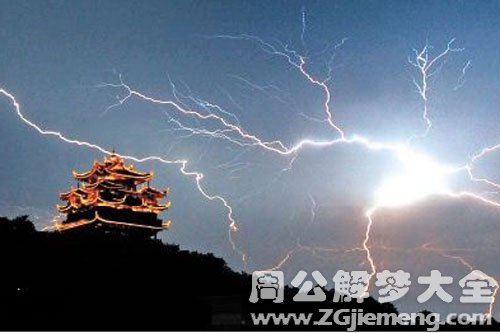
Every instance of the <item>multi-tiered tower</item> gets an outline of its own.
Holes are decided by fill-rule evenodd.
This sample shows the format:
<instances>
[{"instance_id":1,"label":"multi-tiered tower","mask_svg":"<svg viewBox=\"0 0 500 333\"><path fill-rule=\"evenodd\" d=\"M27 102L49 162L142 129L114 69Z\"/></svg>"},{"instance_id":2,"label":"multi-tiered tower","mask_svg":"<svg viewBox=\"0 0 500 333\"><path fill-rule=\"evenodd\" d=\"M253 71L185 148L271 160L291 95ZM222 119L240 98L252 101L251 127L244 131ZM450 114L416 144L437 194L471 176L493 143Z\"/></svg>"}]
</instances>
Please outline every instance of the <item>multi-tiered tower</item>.
<instances>
[{"instance_id":1,"label":"multi-tiered tower","mask_svg":"<svg viewBox=\"0 0 500 333\"><path fill-rule=\"evenodd\" d=\"M113 153L105 157L103 163L95 161L90 171L79 173L73 170L73 175L78 183L78 187L72 187L69 192L59 194L62 201L67 201L66 205L58 205L57 208L60 213L67 215L66 221L56 223L57 230L67 230L77 228L99 228L106 231L118 231L122 233L130 233L150 236L155 235L159 231L169 227L170 221L161 222L157 215L170 207L170 202L159 203L168 193L168 189L163 191L150 187L149 183L153 177L153 172L145 173L139 172L131 165L125 165L124 160L118 155Z\"/></svg>"}]
</instances>

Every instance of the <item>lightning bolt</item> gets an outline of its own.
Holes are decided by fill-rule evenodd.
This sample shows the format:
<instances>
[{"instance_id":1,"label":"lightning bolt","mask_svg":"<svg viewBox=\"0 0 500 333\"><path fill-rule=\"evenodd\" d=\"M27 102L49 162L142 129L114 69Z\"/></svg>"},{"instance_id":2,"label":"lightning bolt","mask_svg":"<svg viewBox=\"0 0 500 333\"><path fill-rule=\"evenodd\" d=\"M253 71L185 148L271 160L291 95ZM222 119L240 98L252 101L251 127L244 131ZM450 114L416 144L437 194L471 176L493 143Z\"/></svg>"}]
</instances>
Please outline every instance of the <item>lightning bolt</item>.
<instances>
[{"instance_id":1,"label":"lightning bolt","mask_svg":"<svg viewBox=\"0 0 500 333\"><path fill-rule=\"evenodd\" d=\"M490 154L495 152L500 149L500 142L492 146L483 148L480 152L474 155L466 167L468 173L471 180L476 182L480 182L490 186L497 189L500 189L500 184L497 183L486 178L481 177L481 178L476 177L473 173L473 169L476 162Z\"/></svg>"},{"instance_id":2,"label":"lightning bolt","mask_svg":"<svg viewBox=\"0 0 500 333\"><path fill-rule=\"evenodd\" d=\"M306 46L304 36L305 38L306 28L306 12L305 7L302 7L301 12L302 25L301 36L301 42L303 47L305 48Z\"/></svg>"},{"instance_id":3,"label":"lightning bolt","mask_svg":"<svg viewBox=\"0 0 500 333\"><path fill-rule=\"evenodd\" d=\"M429 52L433 48L428 43L419 51L414 48L414 58L407 57L409 64L416 68L420 75L419 80L413 79L414 86L417 88L418 93L423 101L423 110L422 117L426 124L426 128L422 134L416 136L412 136L409 140L425 137L429 132L432 126L432 122L429 115L428 108L428 94L430 86L429 80L438 73L441 67L443 59L451 52L460 52L464 50L461 48L453 48L452 45L456 38L452 38L448 43L445 49L435 57L430 56ZM465 72L463 72L464 76Z\"/></svg>"},{"instance_id":4,"label":"lightning bolt","mask_svg":"<svg viewBox=\"0 0 500 333\"><path fill-rule=\"evenodd\" d=\"M245 40L255 43L266 53L277 56L283 59L294 68L310 83L316 86L324 93L323 110L325 117L322 121L329 125L339 137L328 140L302 139L294 145L289 147L279 140L264 140L217 114L211 113L204 114L184 107L174 101L159 99L133 89L121 79L119 84L108 86L123 88L127 94L118 101L120 105L124 103L131 97L136 97L148 102L170 106L183 115L195 117L200 120L217 120L223 127L216 132L209 132L198 129L190 129L193 134L211 135L221 138L220 132L235 134L243 141L236 141L231 138L221 137L241 146L254 146L284 156L292 155L289 167L283 170L290 170L300 151L306 147L326 147L341 144L359 144L370 150L383 150L388 151L404 162L415 155L410 146L411 141L416 138L422 138L426 136L432 126L428 108L428 93L430 89L430 79L437 74L445 57L452 52L459 52L464 49L452 47L455 39L451 39L444 50L435 57L431 57L429 51L433 48L428 44L420 51L414 50L416 60L408 60L411 65L417 68L420 74L420 81L413 81L424 104L422 116L426 124L426 128L422 134L410 137L405 144L377 142L358 135L347 137L344 131L333 120L333 114L330 107L332 95L327 83L330 79L331 72L325 80L318 79L308 72L306 58L282 43L273 44L255 36L242 34L237 36L225 35L219 35L206 38L214 38L234 40ZM369 244L374 221L373 217L377 210L388 205L376 201L373 205L366 210L367 224L362 247L366 253L366 260L370 269L370 281L377 269ZM423 193L422 197L437 194L457 199L462 198L473 199L494 207L500 207L498 202L475 193L467 191L454 192L444 189L433 189L428 193ZM471 180L478 181L472 174L472 163L488 153L499 148L495 146L484 150L473 158L472 162L464 166L452 167L446 167L444 172L439 171L439 178L465 170L470 176ZM281 268L300 247L296 247L288 252L284 257L273 269ZM435 176L431 174L421 174L422 177ZM335 49L343 44L344 40L336 45ZM445 168L440 165L436 165L432 168Z\"/></svg>"},{"instance_id":5,"label":"lightning bolt","mask_svg":"<svg viewBox=\"0 0 500 333\"><path fill-rule=\"evenodd\" d=\"M481 279L490 279L496 282L497 285L493 291L492 296L492 300L487 309L485 315L492 318L493 311L496 303L496 299L500 286L497 280L493 277L487 274L481 272L477 272L473 265L468 262L464 257L456 254L453 255L448 253L449 250L432 247L428 244L424 244L421 248L425 250L437 253L445 258L452 259L457 261L465 267L468 271L473 272Z\"/></svg>"},{"instance_id":6,"label":"lightning bolt","mask_svg":"<svg viewBox=\"0 0 500 333\"><path fill-rule=\"evenodd\" d=\"M247 257L245 253L237 247L233 239L233 233L238 230L236 219L235 220L233 209L224 197L217 195L209 194L202 185L203 173L195 171L191 171L187 169L188 161L180 159L176 160L168 160L162 157L158 156L137 157L129 155L120 155L122 158L140 163L148 161L160 162L167 165L178 165L181 173L186 176L194 178L198 191L207 199L211 201L218 201L224 206L227 212L227 219L229 220L228 237L232 249L240 255L245 269L247 264ZM58 131L45 130L25 117L21 110L20 105L13 94L0 87L0 94L7 98L11 102L18 117L27 125L35 130L42 135L53 136L66 143L89 148L107 154L112 154L111 151L96 144L85 141L82 141L70 138Z\"/></svg>"},{"instance_id":7,"label":"lightning bolt","mask_svg":"<svg viewBox=\"0 0 500 333\"><path fill-rule=\"evenodd\" d=\"M252 89L256 90L260 92L270 99L274 99L281 103L286 105L290 105L291 103L285 92L280 89L280 88L273 84L263 84L265 85L254 83L247 79L237 75L231 75L231 77Z\"/></svg>"},{"instance_id":8,"label":"lightning bolt","mask_svg":"<svg viewBox=\"0 0 500 333\"><path fill-rule=\"evenodd\" d=\"M378 207L370 207L366 212L367 221L368 221L365 232L365 236L363 241L362 246L366 254L366 259L369 265L370 270L368 280L366 287L365 293L367 292L370 286L370 282L377 270L374 260L372 256L371 250L368 244L370 240L370 234L372 229L373 223L373 217Z\"/></svg>"},{"instance_id":9,"label":"lightning bolt","mask_svg":"<svg viewBox=\"0 0 500 333\"><path fill-rule=\"evenodd\" d=\"M464 85L466 81L465 76L466 78L466 73L470 67L471 65L471 60L468 60L464 65L464 66L462 69L461 74L459 77L457 81L457 85L452 89L455 91L456 91L462 88Z\"/></svg>"},{"instance_id":10,"label":"lightning bolt","mask_svg":"<svg viewBox=\"0 0 500 333\"><path fill-rule=\"evenodd\" d=\"M279 261L276 265L272 267L267 269L268 270L278 270L280 269L289 261L293 254L301 251L306 249L307 247L302 246L301 243L301 239L300 234L297 238L295 247L294 247L286 253L282 260ZM310 219L309 223L306 227L305 229L309 228L314 222L316 218L316 210L318 206L316 201L312 195L308 193L308 197L311 202L310 215Z\"/></svg>"},{"instance_id":11,"label":"lightning bolt","mask_svg":"<svg viewBox=\"0 0 500 333\"><path fill-rule=\"evenodd\" d=\"M330 108L331 94L328 83L331 77L329 75L323 80L315 78L307 69L307 62L306 57L291 49L286 45L278 41L276 46L269 42L265 41L259 37L245 34L237 35L238 36L228 35L205 36L208 38L226 39L237 40L244 40L254 42L267 54L278 56L282 58L299 71L299 72L307 81L321 89L325 97L323 105L323 110L326 116L327 117L323 120L338 133L341 139L345 139L345 135L343 131L333 120L333 115ZM336 44L334 48L336 49L344 44L347 39L345 37L340 43ZM294 150L297 150L293 148L287 151Z\"/></svg>"},{"instance_id":12,"label":"lightning bolt","mask_svg":"<svg viewBox=\"0 0 500 333\"><path fill-rule=\"evenodd\" d=\"M464 171L472 182L479 182L498 189L500 185L486 178L477 178L472 172L477 161L500 148L500 144L485 148L471 158L465 165L453 167L442 165L415 151L411 146L412 140L426 137L433 125L429 111L429 92L432 79L438 73L449 54L464 50L453 46L454 38L449 41L445 49L435 56L430 55L432 48L428 43L420 50L414 50L414 57L407 60L417 71L419 76L412 81L423 103L422 118L425 124L425 130L420 134L412 136L404 143L377 142L358 135L347 135L342 127L336 123L331 106L332 96L329 85L333 71L333 54L328 63L328 73L325 78L318 78L309 71L308 58L279 41L270 42L254 35L242 34L240 35L227 35L205 36L205 38L247 41L255 44L262 51L283 60L300 74L304 80L320 90L323 95L322 112L325 118L320 120L333 131L333 138L325 140L304 137L291 146L275 138L261 138L242 127L236 115L213 103L181 93L170 79L174 99L165 99L154 97L135 89L119 75L119 83L106 83L99 86L107 88L120 89L121 93L117 98L117 102L106 109L107 112L122 105L133 98L169 108L170 112L164 112L170 122L175 124L179 130L195 135L217 138L238 146L258 148L273 154L290 158L289 170L303 149L310 147L327 147L343 144L356 144L373 151L388 151L408 167L407 173L393 179L383 180L375 195L373 204L364 210L367 222L362 246L351 249L328 249L332 252L347 253L361 251L365 253L371 280L377 270L377 266L370 245L370 238L374 223L374 215L382 209L403 207L433 195L439 195L454 199L470 199L492 207L500 208L500 202L470 191L453 191L441 182L444 178ZM202 185L203 173L187 170L188 160L168 160L159 156L139 157L120 155L124 158L138 162L153 161L168 165L177 165L182 174L194 179L198 190L206 199L219 202L224 206L229 224L228 237L233 249L240 254L246 269L247 260L246 254L237 247L232 238L232 234L237 231L237 225L232 208L224 197L207 193ZM90 142L71 139L58 132L45 130L29 120L21 113L20 107L14 96L5 90L0 88L0 93L11 101L18 116L23 122L43 135L54 136L67 143L90 148L108 154L108 150ZM320 249L297 244L273 269L280 269L297 251L321 251ZM171 112L182 117L199 121L203 127L192 127L185 125L182 121L171 116ZM303 11L301 40L304 46L304 36L306 28L305 11ZM245 83L262 91L264 87L252 84L248 79ZM343 45L347 39L343 39L340 43L334 45L334 50ZM464 76L469 65L465 65L462 71ZM314 220L315 203L313 199L312 211ZM489 314L493 311L494 302L490 307ZM405 189L413 192L409 197Z\"/></svg>"}]
</instances>

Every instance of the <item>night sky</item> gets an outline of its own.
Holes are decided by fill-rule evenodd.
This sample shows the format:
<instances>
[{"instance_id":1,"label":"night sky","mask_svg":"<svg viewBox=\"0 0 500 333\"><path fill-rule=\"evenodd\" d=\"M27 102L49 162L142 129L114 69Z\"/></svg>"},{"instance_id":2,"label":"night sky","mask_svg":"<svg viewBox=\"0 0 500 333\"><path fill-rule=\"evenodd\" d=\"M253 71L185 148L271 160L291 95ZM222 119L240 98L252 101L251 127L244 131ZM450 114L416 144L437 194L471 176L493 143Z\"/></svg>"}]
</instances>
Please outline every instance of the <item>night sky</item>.
<instances>
[{"instance_id":1,"label":"night sky","mask_svg":"<svg viewBox=\"0 0 500 333\"><path fill-rule=\"evenodd\" d=\"M289 147L303 139L332 140L339 135L323 122L325 94L282 57L267 53L253 40L213 37L251 35L275 45L285 45L307 58L307 70L318 79L325 79L331 69L330 89L333 118L348 136L359 135L377 142L401 143L426 128L422 117L423 101L412 82L420 74L407 60L429 43L431 56L441 53L453 37L453 46L464 50L443 57L429 81L428 109L433 125L427 137L415 141L413 147L441 164L461 166L482 149L499 143L500 104L500 1L437 1L52 1L0 1L0 87L14 94L27 118L46 129L57 130L72 138L88 141L122 154L143 157L153 155L189 161L188 169L204 173L202 184L207 193L221 195L232 207L241 230L233 236L236 243L248 256L248 271L273 267L299 244L317 251L296 250L282 268L290 279L299 270L319 270L330 280L337 269L351 270L368 269L364 251L338 252L362 246L366 222L365 212L381 182L399 170L400 163L391 152L370 150L360 144L342 144L326 147L306 147L297 155L282 156L256 147L243 147L219 138L195 135L179 129L179 122L189 127L216 129L218 122L205 122L178 113L172 108L133 98L116 107L108 108L126 95L125 89L104 84L120 84L120 77L135 90L159 99L174 99L173 84L185 104L204 113L188 96L216 104L235 115L222 115L265 141L280 140ZM464 309L455 301L450 305L437 301L417 305L417 276L436 268L454 277L456 283L469 272L454 256L464 256L474 266L495 277L500 277L498 261L499 209L474 200L431 196L407 206L381 210L375 214L371 242L378 269L411 271L416 289L396 304L406 310L432 309L449 312ZM41 135L18 119L8 98L0 97L0 214L11 216L29 214L40 229L49 224L56 211L59 193L75 184L70 170L86 171L103 153ZM213 253L224 258L235 270L242 270L241 259L228 243L226 210L220 202L207 200L200 194L192 177L181 175L178 166L149 162L136 164L137 169L155 172L154 187L170 187L172 208L161 217L174 220L171 230L159 234L165 241L180 244L181 248ZM500 182L500 153L493 152L477 163L475 174ZM470 183L462 172L449 186L479 193L492 200L500 201L496 188ZM446 249L448 258L428 248Z\"/></svg>"}]
</instances>

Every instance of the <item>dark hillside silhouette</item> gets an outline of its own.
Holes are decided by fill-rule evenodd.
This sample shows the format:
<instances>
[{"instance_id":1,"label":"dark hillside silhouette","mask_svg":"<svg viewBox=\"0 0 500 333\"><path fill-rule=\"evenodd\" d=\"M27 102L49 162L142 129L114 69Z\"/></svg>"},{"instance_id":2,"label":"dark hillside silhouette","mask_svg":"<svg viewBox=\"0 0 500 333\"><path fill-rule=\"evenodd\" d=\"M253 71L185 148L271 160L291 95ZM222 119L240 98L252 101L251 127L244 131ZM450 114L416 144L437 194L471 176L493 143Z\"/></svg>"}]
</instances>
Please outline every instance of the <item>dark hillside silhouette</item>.
<instances>
[{"instance_id":1,"label":"dark hillside silhouette","mask_svg":"<svg viewBox=\"0 0 500 333\"><path fill-rule=\"evenodd\" d=\"M0 330L157 330L256 329L308 329L345 330L346 327L289 326L273 327L268 326L256 327L251 325L250 312L316 312L320 308L363 308L365 312L397 312L391 304L379 304L370 298L360 305L356 303L332 303L333 293L327 292L328 301L320 304L293 303L291 299L297 290L286 289L285 304L251 304L248 300L251 288L251 276L231 271L224 261L209 254L202 254L180 250L178 246L167 245L158 240L126 237L115 233L100 233L91 230L65 233L36 231L26 216L11 220L0 217ZM395 330L408 329L418 329L418 327L390 327Z\"/></svg>"}]
</instances>

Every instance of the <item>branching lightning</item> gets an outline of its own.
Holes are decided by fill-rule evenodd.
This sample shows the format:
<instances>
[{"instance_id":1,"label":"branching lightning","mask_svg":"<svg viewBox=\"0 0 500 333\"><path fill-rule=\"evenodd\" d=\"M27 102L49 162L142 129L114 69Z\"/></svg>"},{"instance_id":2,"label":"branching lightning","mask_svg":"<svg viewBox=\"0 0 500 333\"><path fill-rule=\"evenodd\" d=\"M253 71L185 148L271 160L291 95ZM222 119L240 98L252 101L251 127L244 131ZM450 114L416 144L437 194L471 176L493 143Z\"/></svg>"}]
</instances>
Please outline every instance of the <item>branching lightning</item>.
<instances>
[{"instance_id":1,"label":"branching lightning","mask_svg":"<svg viewBox=\"0 0 500 333\"><path fill-rule=\"evenodd\" d=\"M428 94L430 87L430 81L439 71L442 65L442 61L450 52L460 52L464 50L461 48L453 48L452 45L456 39L454 38L449 41L445 50L433 58L429 53L432 48L429 44L426 44L421 51L414 49L414 59L408 57L408 62L418 70L420 78L418 79L412 79L418 93L423 101L423 112L422 117L426 124L426 127L423 133L419 135L411 137L410 140L424 137L428 134L432 126L432 122L429 116L428 105ZM465 80L465 71L463 71L464 78Z\"/></svg>"},{"instance_id":2,"label":"branching lightning","mask_svg":"<svg viewBox=\"0 0 500 333\"><path fill-rule=\"evenodd\" d=\"M464 66L458 79L457 82L456 86L452 89L455 91L457 91L463 87L466 81L466 73L470 67L471 65L471 60L468 60L464 65Z\"/></svg>"},{"instance_id":3,"label":"branching lightning","mask_svg":"<svg viewBox=\"0 0 500 333\"><path fill-rule=\"evenodd\" d=\"M500 184L486 178L476 177L473 172L475 164L484 157L500 150L500 143L485 148L468 160L463 166L449 166L435 161L427 155L417 151L412 146L413 139L424 139L433 126L429 110L429 93L432 81L450 53L459 52L464 49L453 47L454 38L449 41L445 49L435 56L430 55L432 48L428 43L419 51L414 49L414 57L408 57L409 64L417 70L418 77L412 81L423 103L422 118L425 124L425 130L420 134L412 136L405 142L379 142L357 135L347 135L345 130L336 122L331 105L333 95L329 86L333 71L333 55L328 63L328 73L325 78L318 78L309 71L308 58L280 41L268 41L256 36L243 34L209 36L205 38L252 42L262 51L283 60L307 82L323 93L322 108L323 119L319 120L302 113L306 117L325 124L332 130L332 138L326 139L303 138L291 145L276 138L262 138L244 128L235 114L218 105L193 96L190 91L186 94L180 92L174 83L170 80L174 99L165 99L154 97L135 89L119 76L119 82L102 84L101 87L119 89L120 93L115 104L111 105L105 112L119 107L133 98L168 108L164 113L170 122L176 125L176 129L192 135L204 136L219 139L238 146L260 149L271 154L289 158L289 166L282 171L290 170L302 150L311 147L329 147L342 144L357 144L368 150L389 152L401 162L404 171L388 179L383 179L374 194L372 203L365 209L366 225L364 236L361 245L352 249L325 249L302 245L299 238L295 247L288 251L272 269L281 269L298 251L342 253L364 252L371 278L376 274L377 266L370 245L370 239L376 213L383 209L393 209L407 206L431 196L442 196L454 199L470 199L491 207L500 208L500 203L479 193L463 190L456 191L448 186L447 178L462 172L466 174L472 182L478 182L496 190L500 189ZM246 268L247 261L246 254L237 247L231 235L238 230L232 207L224 197L207 193L202 183L203 173L187 170L188 160L169 160L159 156L139 157L120 155L124 158L138 162L153 161L168 165L177 165L183 175L194 178L198 190L206 199L219 202L224 206L229 224L229 240L233 249L240 254ZM90 148L107 154L111 152L97 144L68 138L60 132L45 130L25 117L14 95L0 88L0 94L10 100L18 117L27 125L43 135L54 136L67 143ZM253 88L267 93L268 88L275 90L279 88L269 85L263 86L254 84L238 75L233 77ZM175 119L173 115L199 121L199 127L187 126L179 117ZM315 219L317 207L314 197L310 196L311 202L311 224ZM304 37L306 29L305 11L302 11L302 22L301 43L305 47ZM470 61L463 67L459 82L460 88L465 81L466 72L470 65ZM449 255L448 258L458 260L472 271L472 267L467 261ZM334 50L344 45L346 37L339 43L334 45ZM489 307L488 314L491 316L495 301Z\"/></svg>"},{"instance_id":4,"label":"branching lightning","mask_svg":"<svg viewBox=\"0 0 500 333\"><path fill-rule=\"evenodd\" d=\"M472 264L462 256L457 254L449 254L450 251L453 251L453 249L442 249L433 247L428 243L421 246L423 250L429 251L437 253L443 257L449 259L455 260L465 267L469 272L474 272L479 275L478 278L483 278L495 280L498 284L498 281L493 277L484 273L478 273ZM493 315L493 311L496 303L496 299L500 286L499 284L493 290L492 298L492 302L488 306L487 310L484 315L491 317Z\"/></svg>"},{"instance_id":5,"label":"branching lightning","mask_svg":"<svg viewBox=\"0 0 500 333\"><path fill-rule=\"evenodd\" d=\"M227 217L229 221L228 238L233 249L235 251L240 254L245 268L247 262L245 253L238 248L233 240L232 234L238 230L237 224L232 208L224 197L207 193L202 185L203 173L195 171L190 171L187 169L188 161L180 159L178 160L168 160L162 157L158 156L137 157L128 155L119 155L125 159L132 160L139 163L149 161L154 161L169 165L178 165L182 174L194 178L198 191L208 200L221 202L227 211ZM85 147L107 154L112 154L112 151L95 144L86 141L82 141L66 137L65 135L60 132L42 129L42 128L25 117L21 110L20 104L19 104L14 95L2 88L0 90L0 94L10 100L18 117L26 124L42 135L53 136L67 143Z\"/></svg>"}]
</instances>

